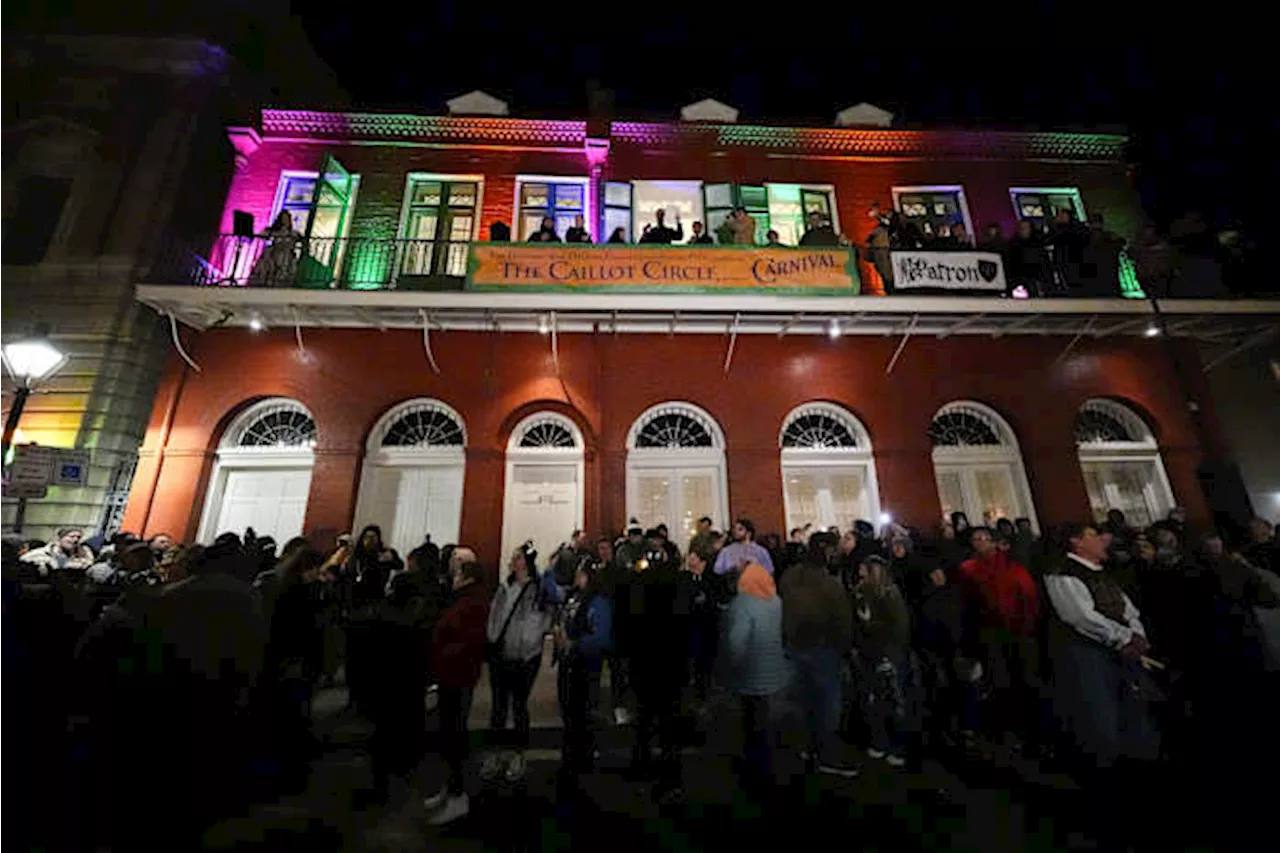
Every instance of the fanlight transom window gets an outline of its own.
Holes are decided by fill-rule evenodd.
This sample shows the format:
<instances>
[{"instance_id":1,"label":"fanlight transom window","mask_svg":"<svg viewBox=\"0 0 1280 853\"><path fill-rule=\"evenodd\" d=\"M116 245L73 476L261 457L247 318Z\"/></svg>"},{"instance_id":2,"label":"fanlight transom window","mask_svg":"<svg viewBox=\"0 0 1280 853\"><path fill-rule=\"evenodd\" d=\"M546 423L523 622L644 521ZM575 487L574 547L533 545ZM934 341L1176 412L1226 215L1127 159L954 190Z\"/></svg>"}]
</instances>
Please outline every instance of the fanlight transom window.
<instances>
[{"instance_id":1,"label":"fanlight transom window","mask_svg":"<svg viewBox=\"0 0 1280 853\"><path fill-rule=\"evenodd\" d=\"M664 408L651 413L636 436L635 447L639 449L671 449L712 448L716 446L713 426L696 412L680 408Z\"/></svg>"},{"instance_id":2,"label":"fanlight transom window","mask_svg":"<svg viewBox=\"0 0 1280 853\"><path fill-rule=\"evenodd\" d=\"M315 423L311 416L297 404L282 402L264 408L257 412L238 434L235 446L264 448L268 447L308 449L315 447L317 430Z\"/></svg>"},{"instance_id":3,"label":"fanlight transom window","mask_svg":"<svg viewBox=\"0 0 1280 853\"><path fill-rule=\"evenodd\" d=\"M832 407L802 407L788 422L783 432L781 443L784 449L847 449L856 448L860 445L857 429L844 414Z\"/></svg>"},{"instance_id":4,"label":"fanlight transom window","mask_svg":"<svg viewBox=\"0 0 1280 853\"><path fill-rule=\"evenodd\" d=\"M1074 426L1074 434L1077 444L1083 445L1105 443L1152 443L1151 433L1135 414L1121 405L1104 400L1090 400L1083 405L1077 415Z\"/></svg>"},{"instance_id":5,"label":"fanlight transom window","mask_svg":"<svg viewBox=\"0 0 1280 853\"><path fill-rule=\"evenodd\" d=\"M519 440L518 447L529 449L571 449L577 446L576 439L570 429L558 420L550 418L535 421L525 428Z\"/></svg>"},{"instance_id":6,"label":"fanlight transom window","mask_svg":"<svg viewBox=\"0 0 1280 853\"><path fill-rule=\"evenodd\" d=\"M955 407L939 413L930 424L928 434L934 446L965 447L998 446L1006 444L1001 427L987 414L977 409L965 407Z\"/></svg>"},{"instance_id":7,"label":"fanlight transom window","mask_svg":"<svg viewBox=\"0 0 1280 853\"><path fill-rule=\"evenodd\" d=\"M383 447L461 447L465 445L465 434L462 427L452 413L440 406L432 403L422 403L411 408L400 415L389 427L382 441Z\"/></svg>"}]
</instances>

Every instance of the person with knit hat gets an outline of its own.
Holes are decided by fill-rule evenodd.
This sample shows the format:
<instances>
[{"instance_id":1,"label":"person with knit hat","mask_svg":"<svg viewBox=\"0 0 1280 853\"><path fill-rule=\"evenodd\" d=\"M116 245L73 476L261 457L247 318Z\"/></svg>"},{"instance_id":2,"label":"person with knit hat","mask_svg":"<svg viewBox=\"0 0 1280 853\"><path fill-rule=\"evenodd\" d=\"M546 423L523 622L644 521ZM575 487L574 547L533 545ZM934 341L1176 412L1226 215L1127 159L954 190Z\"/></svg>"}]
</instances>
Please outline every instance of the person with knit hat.
<instances>
[{"instance_id":1,"label":"person with knit hat","mask_svg":"<svg viewBox=\"0 0 1280 853\"><path fill-rule=\"evenodd\" d=\"M730 690L739 698L742 708L744 737L743 776L747 785L758 790L769 784L772 774L772 749L773 725L779 699L789 680L789 669L784 650L782 629L783 607L771 575L760 563L752 561L746 564L739 575L736 594L728 607L724 649L728 665Z\"/></svg>"},{"instance_id":2,"label":"person with knit hat","mask_svg":"<svg viewBox=\"0 0 1280 853\"><path fill-rule=\"evenodd\" d=\"M69 527L57 530L57 538L40 548L33 549L22 555L21 560L36 566L42 577L56 571L71 571L84 572L94 564L94 555L87 545L82 544L83 531L78 528Z\"/></svg>"}]
</instances>

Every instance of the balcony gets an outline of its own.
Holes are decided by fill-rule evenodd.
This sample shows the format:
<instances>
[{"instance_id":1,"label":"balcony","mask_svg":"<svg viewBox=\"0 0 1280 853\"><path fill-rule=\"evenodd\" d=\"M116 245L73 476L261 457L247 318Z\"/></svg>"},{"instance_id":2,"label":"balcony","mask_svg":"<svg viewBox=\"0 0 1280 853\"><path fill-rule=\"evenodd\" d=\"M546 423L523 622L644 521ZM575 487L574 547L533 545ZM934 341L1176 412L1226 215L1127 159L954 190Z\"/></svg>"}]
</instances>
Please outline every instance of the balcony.
<instances>
[{"instance_id":1,"label":"balcony","mask_svg":"<svg viewBox=\"0 0 1280 853\"><path fill-rule=\"evenodd\" d=\"M208 287L300 288L316 290L461 290L465 279L470 242L352 237L338 238L274 238L221 235L206 258L184 247L170 247L160 254L148 277L148 283Z\"/></svg>"},{"instance_id":2,"label":"balcony","mask_svg":"<svg viewBox=\"0 0 1280 853\"><path fill-rule=\"evenodd\" d=\"M582 246L571 244L474 243L384 239L296 240L289 253L261 238L222 237L207 261L189 252L162 256L138 291L139 300L195 329L224 325L284 327L366 327L448 331L677 334L876 335L1042 335L1091 336L1168 334L1231 347L1265 339L1280 328L1280 300L1099 298L1004 298L1004 287L978 295L971 289L921 295L902 291L889 297L860 293L850 248L779 249L738 247ZM751 258L803 259L827 255L826 279L797 275L766 287L751 279ZM639 274L616 282L598 277L618 267L641 272L649 260L689 270L711 267L715 280L647 281ZM598 276L573 283L523 278L514 272L527 266L547 270L548 258L577 260ZM496 281L494 269L509 266L513 280Z\"/></svg>"}]
</instances>

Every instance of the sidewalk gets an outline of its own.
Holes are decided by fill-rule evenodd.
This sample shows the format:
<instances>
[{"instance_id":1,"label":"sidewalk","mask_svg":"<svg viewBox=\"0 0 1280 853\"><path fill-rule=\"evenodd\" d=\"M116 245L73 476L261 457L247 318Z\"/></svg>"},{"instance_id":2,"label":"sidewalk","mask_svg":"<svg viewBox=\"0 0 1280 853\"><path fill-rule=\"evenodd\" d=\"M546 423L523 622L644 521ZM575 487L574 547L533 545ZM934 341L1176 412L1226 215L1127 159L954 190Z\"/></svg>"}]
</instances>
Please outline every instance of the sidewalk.
<instances>
[{"instance_id":1,"label":"sidewalk","mask_svg":"<svg viewBox=\"0 0 1280 853\"><path fill-rule=\"evenodd\" d=\"M402 851L563 850L575 846L644 849L718 850L739 842L754 848L765 834L784 830L791 842L809 845L824 839L855 839L864 849L1002 851L1099 849L1091 844L1068 844L1076 821L1072 791L1053 778L1031 779L1014 758L983 766L977 785L932 761L913 774L862 757L865 772L858 780L804 776L796 753L780 751L776 769L781 783L770 803L749 804L739 790L731 761L737 747L734 726L722 708L706 744L681 753L685 796L677 805L658 806L649 785L629 778L630 729L607 728L600 737L601 759L595 772L578 780L576 792L557 788L560 730L544 727L534 731L527 776L520 790L485 791L476 775L478 762L470 761L467 788L472 794L472 814L445 828L428 827L420 798L443 780L443 768L431 755L418 782L422 790L401 790L390 805L361 810L354 803L371 781L370 763L362 745L370 727L345 711L345 690L322 691L315 701L315 732L326 746L313 765L307 791L221 822L206 834L206 850ZM487 709L471 714L476 729L487 723ZM487 686L480 686L476 700L487 699ZM1033 813L1027 808L1028 793L1036 805Z\"/></svg>"}]
</instances>

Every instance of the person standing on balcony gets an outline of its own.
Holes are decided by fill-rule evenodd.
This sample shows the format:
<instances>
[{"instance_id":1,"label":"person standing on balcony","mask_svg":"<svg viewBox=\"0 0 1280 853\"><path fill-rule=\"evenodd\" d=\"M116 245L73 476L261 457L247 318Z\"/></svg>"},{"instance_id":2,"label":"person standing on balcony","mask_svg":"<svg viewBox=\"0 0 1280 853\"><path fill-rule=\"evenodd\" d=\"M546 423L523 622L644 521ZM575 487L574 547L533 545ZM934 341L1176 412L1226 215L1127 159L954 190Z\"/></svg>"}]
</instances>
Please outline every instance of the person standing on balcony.
<instances>
[{"instance_id":1,"label":"person standing on balcony","mask_svg":"<svg viewBox=\"0 0 1280 853\"><path fill-rule=\"evenodd\" d=\"M703 225L700 221L694 221L691 227L692 235L688 243L690 245L712 245L716 242L711 235L704 232Z\"/></svg>"},{"instance_id":2,"label":"person standing on balcony","mask_svg":"<svg viewBox=\"0 0 1280 853\"><path fill-rule=\"evenodd\" d=\"M882 213L879 203L873 202L867 215L875 224L867 239L867 258L881 279L885 294L893 293L893 273L890 253L891 247L891 230L889 217Z\"/></svg>"},{"instance_id":3,"label":"person standing on balcony","mask_svg":"<svg viewBox=\"0 0 1280 853\"><path fill-rule=\"evenodd\" d=\"M836 246L840 244L840 238L830 223L824 222L821 214L816 211L810 211L807 218L807 229L798 244L803 247L814 246Z\"/></svg>"},{"instance_id":4,"label":"person standing on balcony","mask_svg":"<svg viewBox=\"0 0 1280 853\"><path fill-rule=\"evenodd\" d=\"M282 210L268 229L260 236L267 241L267 246L255 263L250 274L248 284L252 286L289 286L293 284L297 271L299 252L302 236L293 228L293 221L288 211Z\"/></svg>"},{"instance_id":5,"label":"person standing on balcony","mask_svg":"<svg viewBox=\"0 0 1280 853\"><path fill-rule=\"evenodd\" d=\"M766 245L770 247L787 247L780 242L779 234L776 230L770 229L766 235Z\"/></svg>"},{"instance_id":6,"label":"person standing on balcony","mask_svg":"<svg viewBox=\"0 0 1280 853\"><path fill-rule=\"evenodd\" d=\"M582 215L575 216L573 225L566 231L565 238L565 242L570 243L592 243L591 234L584 228L584 221Z\"/></svg>"},{"instance_id":7,"label":"person standing on balcony","mask_svg":"<svg viewBox=\"0 0 1280 853\"><path fill-rule=\"evenodd\" d=\"M755 219L747 214L746 208L740 207L735 209L726 223L730 237L729 242L736 245L753 245L755 241L756 225Z\"/></svg>"},{"instance_id":8,"label":"person standing on balcony","mask_svg":"<svg viewBox=\"0 0 1280 853\"><path fill-rule=\"evenodd\" d=\"M527 242L562 242L555 230L555 221L553 217L547 216L542 218L540 229L527 237Z\"/></svg>"},{"instance_id":9,"label":"person standing on balcony","mask_svg":"<svg viewBox=\"0 0 1280 853\"><path fill-rule=\"evenodd\" d=\"M1105 229L1102 214L1094 213L1089 216L1083 251L1080 295L1101 298L1119 296L1119 254L1125 245L1123 240Z\"/></svg>"},{"instance_id":10,"label":"person standing on balcony","mask_svg":"<svg viewBox=\"0 0 1280 853\"><path fill-rule=\"evenodd\" d=\"M1042 295L1046 284L1050 279L1043 243L1031 220L1019 220L1014 237L1010 240L1005 249L1006 278L1011 289L1021 286L1033 297Z\"/></svg>"},{"instance_id":11,"label":"person standing on balcony","mask_svg":"<svg viewBox=\"0 0 1280 853\"><path fill-rule=\"evenodd\" d=\"M626 231L624 227L620 226L614 229L607 241L608 244L627 244Z\"/></svg>"},{"instance_id":12,"label":"person standing on balcony","mask_svg":"<svg viewBox=\"0 0 1280 853\"><path fill-rule=\"evenodd\" d=\"M683 240L684 232L677 211L675 229L669 228L664 224L665 208L658 207L654 212L655 224L646 230L640 241L641 243L656 244L669 244Z\"/></svg>"}]
</instances>

